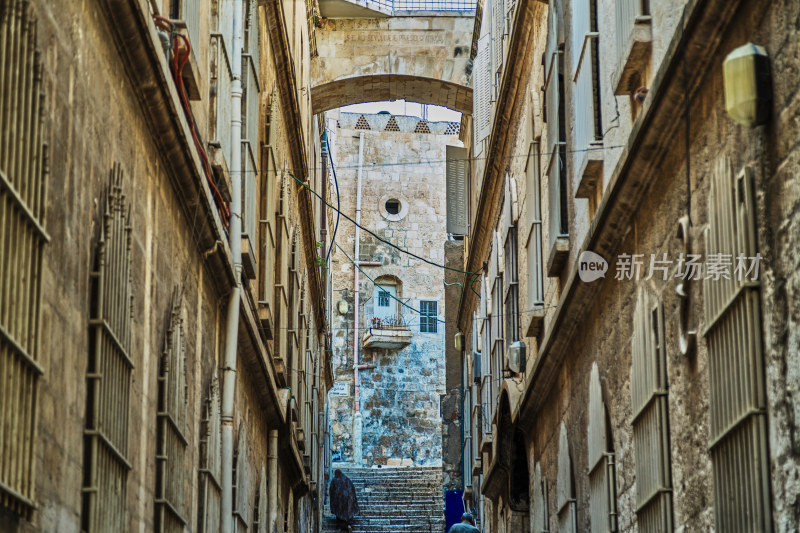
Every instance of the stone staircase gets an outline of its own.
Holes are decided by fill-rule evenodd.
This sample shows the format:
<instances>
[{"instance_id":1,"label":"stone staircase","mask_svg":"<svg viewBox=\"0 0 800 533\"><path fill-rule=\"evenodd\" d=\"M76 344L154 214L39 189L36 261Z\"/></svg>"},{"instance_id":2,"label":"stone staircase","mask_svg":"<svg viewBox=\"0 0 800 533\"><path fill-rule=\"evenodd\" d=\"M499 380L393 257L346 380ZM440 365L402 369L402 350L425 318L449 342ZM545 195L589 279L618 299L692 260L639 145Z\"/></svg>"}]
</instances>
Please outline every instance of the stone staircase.
<instances>
[{"instance_id":1,"label":"stone staircase","mask_svg":"<svg viewBox=\"0 0 800 533\"><path fill-rule=\"evenodd\" d=\"M445 524L444 517L441 467L386 467L378 469L366 468L340 468L355 484L360 511L353 521L353 533L443 533ZM321 533L337 533L341 531L330 510L326 489L325 516Z\"/></svg>"}]
</instances>

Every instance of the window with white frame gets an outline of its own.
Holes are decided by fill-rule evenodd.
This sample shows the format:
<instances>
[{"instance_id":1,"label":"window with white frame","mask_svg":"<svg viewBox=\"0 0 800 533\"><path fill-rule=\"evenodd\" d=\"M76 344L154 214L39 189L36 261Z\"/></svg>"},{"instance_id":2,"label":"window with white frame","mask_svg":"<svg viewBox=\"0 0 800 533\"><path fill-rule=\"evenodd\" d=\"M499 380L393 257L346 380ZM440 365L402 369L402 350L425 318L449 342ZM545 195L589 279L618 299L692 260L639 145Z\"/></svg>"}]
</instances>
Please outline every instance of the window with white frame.
<instances>
[{"instance_id":1,"label":"window with white frame","mask_svg":"<svg viewBox=\"0 0 800 533\"><path fill-rule=\"evenodd\" d=\"M631 396L633 415L632 426L636 468L636 504L637 522L641 533L669 532L673 530L672 496L667 393L668 382L666 370L666 344L663 305L641 288L639 292L634 321L634 333L632 343Z\"/></svg>"},{"instance_id":2,"label":"window with white frame","mask_svg":"<svg viewBox=\"0 0 800 533\"><path fill-rule=\"evenodd\" d=\"M499 232L495 232L494 242L490 267L491 293L492 329L491 355L491 363L492 374L496 380L502 379L504 366L504 326L503 273L501 269L501 248ZM494 413L498 399L493 396L491 413Z\"/></svg>"},{"instance_id":3,"label":"window with white frame","mask_svg":"<svg viewBox=\"0 0 800 533\"><path fill-rule=\"evenodd\" d=\"M424 301L420 301L420 332L425 333L437 333L438 329L438 301Z\"/></svg>"},{"instance_id":4,"label":"window with white frame","mask_svg":"<svg viewBox=\"0 0 800 533\"><path fill-rule=\"evenodd\" d=\"M47 134L43 127L42 55L37 47L37 26L35 14L28 1L16 2L16 14L12 11L14 3L4 2L3 17L16 20L16 32L6 32L4 19L3 62L0 66L0 75L11 88L11 97L7 88L4 102L5 112L0 114L0 144L6 148L0 151L0 258L0 370L0 426L0 508L30 520L35 507L35 484L34 463L36 459L35 438L38 415L38 388L43 369L40 365L40 346L41 273L44 250L50 238L45 230L46 194L49 175ZM17 122L15 116L28 118Z\"/></svg>"},{"instance_id":5,"label":"window with white frame","mask_svg":"<svg viewBox=\"0 0 800 533\"><path fill-rule=\"evenodd\" d=\"M708 348L708 369L710 385L710 449L713 473L714 511L717 530L728 532L771 531L770 490L770 472L768 452L767 403L765 388L765 364L762 346L760 287L756 268L755 275L751 272L731 275L730 279L706 277L703 282L705 327L704 334ZM737 266L752 267L760 259L756 235L756 199L753 172L748 166L735 176L727 155L717 160L712 174L708 202L709 221L705 234L705 243L708 261L731 261Z\"/></svg>"}]
</instances>

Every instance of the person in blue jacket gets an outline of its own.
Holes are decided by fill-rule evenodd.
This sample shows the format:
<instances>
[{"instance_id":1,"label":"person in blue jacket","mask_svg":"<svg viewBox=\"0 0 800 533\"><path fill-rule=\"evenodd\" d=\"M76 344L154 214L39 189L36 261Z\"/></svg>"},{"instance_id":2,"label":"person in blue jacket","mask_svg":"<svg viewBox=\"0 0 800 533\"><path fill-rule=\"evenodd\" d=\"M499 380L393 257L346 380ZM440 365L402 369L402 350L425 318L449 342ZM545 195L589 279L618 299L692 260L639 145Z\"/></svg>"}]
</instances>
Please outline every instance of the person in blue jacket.
<instances>
[{"instance_id":1,"label":"person in blue jacket","mask_svg":"<svg viewBox=\"0 0 800 533\"><path fill-rule=\"evenodd\" d=\"M448 533L480 533L478 529L474 525L474 519L470 513L463 513L461 519L461 523L455 524L450 528Z\"/></svg>"}]
</instances>

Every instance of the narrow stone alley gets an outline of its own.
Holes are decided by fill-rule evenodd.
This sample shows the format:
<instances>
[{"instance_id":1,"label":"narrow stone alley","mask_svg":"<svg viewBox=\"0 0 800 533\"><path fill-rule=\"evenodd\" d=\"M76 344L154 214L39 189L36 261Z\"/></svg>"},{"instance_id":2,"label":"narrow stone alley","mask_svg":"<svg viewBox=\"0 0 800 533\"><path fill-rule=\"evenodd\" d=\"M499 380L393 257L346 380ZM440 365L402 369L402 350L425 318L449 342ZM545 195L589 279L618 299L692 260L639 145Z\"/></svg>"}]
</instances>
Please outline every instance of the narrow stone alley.
<instances>
[{"instance_id":1,"label":"narrow stone alley","mask_svg":"<svg viewBox=\"0 0 800 533\"><path fill-rule=\"evenodd\" d=\"M800 109L800 1L784 0L0 0L0 533L337 533L544 533L800 532L800 528Z\"/></svg>"}]
</instances>

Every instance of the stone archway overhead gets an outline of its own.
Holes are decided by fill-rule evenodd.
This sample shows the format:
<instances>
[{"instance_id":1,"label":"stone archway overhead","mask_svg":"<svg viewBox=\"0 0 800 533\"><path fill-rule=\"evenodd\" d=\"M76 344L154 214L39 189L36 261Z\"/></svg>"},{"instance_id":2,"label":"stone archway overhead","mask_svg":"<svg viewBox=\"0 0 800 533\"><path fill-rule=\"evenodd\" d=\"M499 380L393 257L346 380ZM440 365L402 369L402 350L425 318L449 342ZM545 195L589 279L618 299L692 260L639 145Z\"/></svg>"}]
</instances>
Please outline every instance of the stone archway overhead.
<instances>
[{"instance_id":1,"label":"stone archway overhead","mask_svg":"<svg viewBox=\"0 0 800 533\"><path fill-rule=\"evenodd\" d=\"M470 58L474 25L474 15L437 13L429 16L396 16L385 18L325 19L315 34L318 55L312 59L312 82L311 95L313 112L317 113L355 103L403 99L420 103L440 105L470 114L472 110L472 62Z\"/></svg>"},{"instance_id":2,"label":"stone archway overhead","mask_svg":"<svg viewBox=\"0 0 800 533\"><path fill-rule=\"evenodd\" d=\"M396 100L403 99L419 103L443 106L467 114L472 114L472 88L436 79L397 75L376 75L344 79L313 87L311 93L313 113L319 113L352 104L367 102Z\"/></svg>"}]
</instances>

